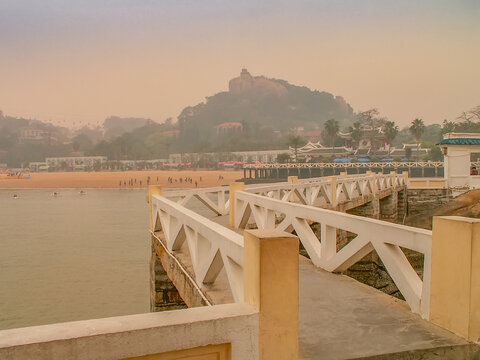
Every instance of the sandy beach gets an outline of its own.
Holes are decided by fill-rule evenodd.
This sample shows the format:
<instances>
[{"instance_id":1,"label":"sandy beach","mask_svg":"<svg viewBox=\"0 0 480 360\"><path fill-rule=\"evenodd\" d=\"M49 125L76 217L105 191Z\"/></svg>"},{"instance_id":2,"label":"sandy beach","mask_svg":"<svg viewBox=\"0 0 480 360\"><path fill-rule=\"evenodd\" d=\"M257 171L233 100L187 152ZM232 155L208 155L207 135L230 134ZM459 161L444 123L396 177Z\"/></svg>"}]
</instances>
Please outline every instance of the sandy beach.
<instances>
[{"instance_id":1,"label":"sandy beach","mask_svg":"<svg viewBox=\"0 0 480 360\"><path fill-rule=\"evenodd\" d=\"M194 171L190 170L180 171L172 171L152 170L150 171L101 172L63 172L41 173L31 173L31 179L0 179L0 189L30 189L49 188L55 189L64 188L143 188L147 187L147 180L150 176L150 185L160 185L166 188L195 188L195 181L198 187L210 187L227 185L243 177L243 171ZM191 178L193 182L185 181L186 178ZM169 177L173 179L172 183L168 181ZM128 184L133 180L133 185Z\"/></svg>"}]
</instances>

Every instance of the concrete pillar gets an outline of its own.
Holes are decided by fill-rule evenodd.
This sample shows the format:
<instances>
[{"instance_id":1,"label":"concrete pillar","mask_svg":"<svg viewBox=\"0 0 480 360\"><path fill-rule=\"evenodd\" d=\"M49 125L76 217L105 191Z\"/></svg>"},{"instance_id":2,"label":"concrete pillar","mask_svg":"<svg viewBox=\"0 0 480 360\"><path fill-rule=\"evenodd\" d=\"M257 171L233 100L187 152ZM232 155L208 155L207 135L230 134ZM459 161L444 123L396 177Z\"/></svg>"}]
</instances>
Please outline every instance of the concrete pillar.
<instances>
[{"instance_id":1,"label":"concrete pillar","mask_svg":"<svg viewBox=\"0 0 480 360\"><path fill-rule=\"evenodd\" d=\"M379 200L379 216L381 220L392 222L396 222L398 214L397 209L398 211L398 197L397 192L393 191L391 195L385 197Z\"/></svg>"},{"instance_id":2,"label":"concrete pillar","mask_svg":"<svg viewBox=\"0 0 480 360\"><path fill-rule=\"evenodd\" d=\"M374 172L372 172L369 174L372 178L372 192L375 198L377 190L376 177L376 173Z\"/></svg>"},{"instance_id":3,"label":"concrete pillar","mask_svg":"<svg viewBox=\"0 0 480 360\"><path fill-rule=\"evenodd\" d=\"M396 171L390 171L390 174L393 179L392 184L395 184L396 177L397 175Z\"/></svg>"},{"instance_id":4,"label":"concrete pillar","mask_svg":"<svg viewBox=\"0 0 480 360\"><path fill-rule=\"evenodd\" d=\"M229 202L230 206L229 217L230 226L233 227L235 226L235 193L238 191L244 191L245 187L244 183L242 182L236 182L230 184L229 197Z\"/></svg>"},{"instance_id":5,"label":"concrete pillar","mask_svg":"<svg viewBox=\"0 0 480 360\"><path fill-rule=\"evenodd\" d=\"M298 176L288 176L287 181L290 183L294 184L298 183Z\"/></svg>"},{"instance_id":6,"label":"concrete pillar","mask_svg":"<svg viewBox=\"0 0 480 360\"><path fill-rule=\"evenodd\" d=\"M149 193L148 198L150 213L150 227L151 231L154 231L154 222L156 219L154 218L152 202L152 196L157 195L161 196L163 195L163 191L161 186L155 185L150 185L149 188Z\"/></svg>"},{"instance_id":7,"label":"concrete pillar","mask_svg":"<svg viewBox=\"0 0 480 360\"><path fill-rule=\"evenodd\" d=\"M445 217L434 217L433 224L430 299L430 320L434 323L451 331L471 341L480 341L480 219L469 218L454 216Z\"/></svg>"},{"instance_id":8,"label":"concrete pillar","mask_svg":"<svg viewBox=\"0 0 480 360\"><path fill-rule=\"evenodd\" d=\"M337 177L335 176L331 176L328 178L331 183L331 203L332 207L336 207L338 202L337 199Z\"/></svg>"},{"instance_id":9,"label":"concrete pillar","mask_svg":"<svg viewBox=\"0 0 480 360\"><path fill-rule=\"evenodd\" d=\"M244 289L245 301L259 310L259 359L264 360L298 360L299 302L299 242L297 237L288 233L277 230L245 230L244 235Z\"/></svg>"},{"instance_id":10,"label":"concrete pillar","mask_svg":"<svg viewBox=\"0 0 480 360\"><path fill-rule=\"evenodd\" d=\"M402 171L403 176L404 174L405 180L405 184L407 187L408 189L408 185L409 173L408 171Z\"/></svg>"}]
</instances>

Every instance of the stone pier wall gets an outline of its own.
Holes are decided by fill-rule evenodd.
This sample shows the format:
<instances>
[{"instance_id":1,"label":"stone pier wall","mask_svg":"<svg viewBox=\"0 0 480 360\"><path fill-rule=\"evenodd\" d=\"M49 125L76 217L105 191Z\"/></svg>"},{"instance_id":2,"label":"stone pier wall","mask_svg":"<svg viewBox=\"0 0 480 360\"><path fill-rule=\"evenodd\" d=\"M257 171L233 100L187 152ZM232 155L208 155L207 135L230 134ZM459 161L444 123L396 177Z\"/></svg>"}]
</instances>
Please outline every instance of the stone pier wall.
<instances>
[{"instance_id":1,"label":"stone pier wall","mask_svg":"<svg viewBox=\"0 0 480 360\"><path fill-rule=\"evenodd\" d=\"M416 215L431 211L447 203L453 199L452 192L450 189L407 189L408 205L408 216Z\"/></svg>"},{"instance_id":2,"label":"stone pier wall","mask_svg":"<svg viewBox=\"0 0 480 360\"><path fill-rule=\"evenodd\" d=\"M164 269L156 251L154 246L152 245L150 268L150 289L151 293L150 298L150 311L153 312L185 308L187 307Z\"/></svg>"},{"instance_id":3,"label":"stone pier wall","mask_svg":"<svg viewBox=\"0 0 480 360\"><path fill-rule=\"evenodd\" d=\"M377 198L373 198L372 200L363 205L347 210L346 212L350 214L377 219L381 218L380 217L380 200Z\"/></svg>"},{"instance_id":4,"label":"stone pier wall","mask_svg":"<svg viewBox=\"0 0 480 360\"><path fill-rule=\"evenodd\" d=\"M379 204L380 208L379 214L380 220L392 222L396 222L398 217L398 194L399 193L395 192L390 195L379 200Z\"/></svg>"}]
</instances>

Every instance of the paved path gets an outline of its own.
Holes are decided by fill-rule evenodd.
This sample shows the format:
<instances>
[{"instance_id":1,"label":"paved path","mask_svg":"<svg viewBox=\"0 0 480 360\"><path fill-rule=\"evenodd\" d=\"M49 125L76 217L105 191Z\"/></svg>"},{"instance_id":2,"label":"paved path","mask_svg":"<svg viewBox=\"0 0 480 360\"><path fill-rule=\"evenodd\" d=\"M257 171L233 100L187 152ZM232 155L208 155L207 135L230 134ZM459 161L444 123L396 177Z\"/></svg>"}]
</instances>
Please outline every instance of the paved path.
<instances>
[{"instance_id":1,"label":"paved path","mask_svg":"<svg viewBox=\"0 0 480 360\"><path fill-rule=\"evenodd\" d=\"M314 359L331 360L350 359L439 359L468 359L476 347L459 337L422 319L419 315L413 314L405 302L392 297L346 276L329 273L314 266L309 259L300 256L300 306L299 311L300 331L299 338L301 359L307 360ZM224 216L211 219L229 228L228 217Z\"/></svg>"}]
</instances>

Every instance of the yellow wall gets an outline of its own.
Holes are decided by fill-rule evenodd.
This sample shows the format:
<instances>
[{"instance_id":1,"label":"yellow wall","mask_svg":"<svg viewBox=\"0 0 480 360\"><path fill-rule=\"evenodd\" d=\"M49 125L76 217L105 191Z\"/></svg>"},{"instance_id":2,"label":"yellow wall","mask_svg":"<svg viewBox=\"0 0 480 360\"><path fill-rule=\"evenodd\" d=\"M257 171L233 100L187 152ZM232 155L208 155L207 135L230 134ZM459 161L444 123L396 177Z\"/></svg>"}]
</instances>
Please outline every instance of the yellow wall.
<instances>
[{"instance_id":1,"label":"yellow wall","mask_svg":"<svg viewBox=\"0 0 480 360\"><path fill-rule=\"evenodd\" d=\"M176 351L166 353L147 355L138 357L123 359L126 360L228 360L231 358L230 351L230 344L222 344L218 345L211 345ZM161 341L166 341L166 339L162 339Z\"/></svg>"},{"instance_id":2,"label":"yellow wall","mask_svg":"<svg viewBox=\"0 0 480 360\"><path fill-rule=\"evenodd\" d=\"M477 341L480 337L480 219L467 218L452 216L446 217L434 217L433 226L430 304L430 320L435 323L471 341Z\"/></svg>"}]
</instances>

